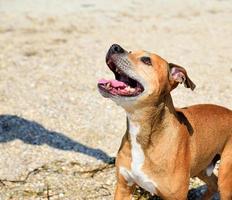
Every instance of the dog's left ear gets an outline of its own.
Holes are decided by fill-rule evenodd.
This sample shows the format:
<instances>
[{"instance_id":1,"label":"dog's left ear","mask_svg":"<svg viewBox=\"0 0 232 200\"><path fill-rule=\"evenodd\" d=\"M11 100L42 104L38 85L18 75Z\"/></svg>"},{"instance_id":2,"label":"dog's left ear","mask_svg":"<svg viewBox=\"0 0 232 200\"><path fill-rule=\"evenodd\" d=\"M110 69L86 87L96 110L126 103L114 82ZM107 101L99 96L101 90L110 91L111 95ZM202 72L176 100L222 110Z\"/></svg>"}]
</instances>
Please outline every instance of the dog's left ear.
<instances>
[{"instance_id":1,"label":"dog's left ear","mask_svg":"<svg viewBox=\"0 0 232 200\"><path fill-rule=\"evenodd\" d=\"M173 84L172 90L173 89L176 87L177 87L178 83L184 83L184 86L187 88L191 88L191 91L192 89L193 91L196 86L191 80L188 76L186 70L182 67L172 63L169 63L169 65L170 79Z\"/></svg>"}]
</instances>

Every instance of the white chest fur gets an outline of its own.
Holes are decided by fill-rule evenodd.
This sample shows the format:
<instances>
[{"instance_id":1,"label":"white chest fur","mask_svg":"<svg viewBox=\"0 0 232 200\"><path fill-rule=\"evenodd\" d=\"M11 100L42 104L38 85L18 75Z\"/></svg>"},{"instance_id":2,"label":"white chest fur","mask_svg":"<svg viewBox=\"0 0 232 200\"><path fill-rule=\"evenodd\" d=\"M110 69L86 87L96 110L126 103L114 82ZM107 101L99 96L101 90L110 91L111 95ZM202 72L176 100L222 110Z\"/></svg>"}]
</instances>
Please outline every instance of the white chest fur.
<instances>
[{"instance_id":1,"label":"white chest fur","mask_svg":"<svg viewBox=\"0 0 232 200\"><path fill-rule=\"evenodd\" d=\"M123 167L120 167L120 172L125 179L128 183L128 185L133 185L131 184L135 183L152 194L156 193L157 184L152 180L142 171L142 167L144 164L145 156L140 144L138 143L136 138L139 133L140 129L140 126L132 121L129 121L129 131L131 139L131 143L132 147L131 151L132 157L131 170L129 170Z\"/></svg>"}]
</instances>

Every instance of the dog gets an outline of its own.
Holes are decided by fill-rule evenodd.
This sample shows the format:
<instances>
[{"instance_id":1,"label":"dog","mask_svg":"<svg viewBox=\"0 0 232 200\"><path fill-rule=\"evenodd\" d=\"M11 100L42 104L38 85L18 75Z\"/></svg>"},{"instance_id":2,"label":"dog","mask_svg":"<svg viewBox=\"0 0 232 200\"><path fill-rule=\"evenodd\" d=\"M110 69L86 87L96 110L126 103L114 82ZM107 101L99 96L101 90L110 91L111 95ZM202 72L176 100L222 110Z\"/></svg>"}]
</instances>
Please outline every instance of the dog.
<instances>
[{"instance_id":1,"label":"dog","mask_svg":"<svg viewBox=\"0 0 232 200\"><path fill-rule=\"evenodd\" d=\"M117 44L113 44L108 51L106 58L106 63L115 76L115 80L100 79L98 83L98 89L103 97L110 98L119 105L126 111L127 119L127 129L120 146L116 159L116 168L117 182L114 200L131 200L136 185L141 187L153 195L155 194L166 200L186 200L188 191L190 177L197 177L204 181L207 185L207 192L203 195L202 199L211 199L214 193L219 191L221 200L232 200L232 110L220 106L208 104L203 104L195 105L179 109L174 107L170 92L174 89L182 82L186 88L194 90L195 85L188 75L184 68L173 63L169 63L158 55L144 51L128 52ZM218 178L213 172L215 165L218 160L220 160Z\"/></svg>"}]
</instances>

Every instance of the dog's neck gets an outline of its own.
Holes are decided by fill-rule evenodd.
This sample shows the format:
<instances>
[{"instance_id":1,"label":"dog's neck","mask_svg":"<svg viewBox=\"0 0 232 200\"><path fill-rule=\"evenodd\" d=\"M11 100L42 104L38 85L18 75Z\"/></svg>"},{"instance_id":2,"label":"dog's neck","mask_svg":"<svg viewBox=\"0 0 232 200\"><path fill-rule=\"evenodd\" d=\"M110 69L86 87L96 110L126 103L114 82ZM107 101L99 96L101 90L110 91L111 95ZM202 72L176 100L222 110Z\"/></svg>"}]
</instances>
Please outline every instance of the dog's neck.
<instances>
[{"instance_id":1,"label":"dog's neck","mask_svg":"<svg viewBox=\"0 0 232 200\"><path fill-rule=\"evenodd\" d=\"M128 120L127 127L127 132L129 132L129 136L133 130L129 130L134 126L138 127L137 140L142 146L143 147L147 146L149 143L151 136L154 134L162 133L162 129L166 128L168 125L165 120L176 117L176 112L173 104L172 99L170 94L166 94L160 102L154 105L148 105L132 111L128 110L126 111Z\"/></svg>"}]
</instances>

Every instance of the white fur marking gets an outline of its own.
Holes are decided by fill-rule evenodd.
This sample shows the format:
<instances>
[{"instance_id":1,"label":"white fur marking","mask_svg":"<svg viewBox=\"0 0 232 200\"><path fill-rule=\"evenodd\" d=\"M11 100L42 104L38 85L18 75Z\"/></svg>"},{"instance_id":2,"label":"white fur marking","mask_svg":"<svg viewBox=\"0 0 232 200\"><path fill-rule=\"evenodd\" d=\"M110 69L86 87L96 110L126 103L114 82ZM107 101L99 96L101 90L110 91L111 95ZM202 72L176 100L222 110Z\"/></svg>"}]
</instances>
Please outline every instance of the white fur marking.
<instances>
[{"instance_id":1,"label":"white fur marking","mask_svg":"<svg viewBox=\"0 0 232 200\"><path fill-rule=\"evenodd\" d=\"M211 176L213 172L215 165L212 163L207 167L206 172L207 176Z\"/></svg>"},{"instance_id":2,"label":"white fur marking","mask_svg":"<svg viewBox=\"0 0 232 200\"><path fill-rule=\"evenodd\" d=\"M120 167L119 170L120 174L124 177L127 182L128 187L129 186L132 186L134 183L131 172L124 167Z\"/></svg>"},{"instance_id":3,"label":"white fur marking","mask_svg":"<svg viewBox=\"0 0 232 200\"><path fill-rule=\"evenodd\" d=\"M129 121L129 131L131 138L131 143L132 147L131 151L132 155L131 172L128 173L130 177L129 180L132 180L141 187L148 191L152 194L156 193L157 184L152 180L148 178L148 177L141 169L144 164L145 157L144 154L143 149L142 149L140 144L137 141L137 135L139 134L140 126L132 121Z\"/></svg>"}]
</instances>

